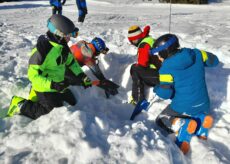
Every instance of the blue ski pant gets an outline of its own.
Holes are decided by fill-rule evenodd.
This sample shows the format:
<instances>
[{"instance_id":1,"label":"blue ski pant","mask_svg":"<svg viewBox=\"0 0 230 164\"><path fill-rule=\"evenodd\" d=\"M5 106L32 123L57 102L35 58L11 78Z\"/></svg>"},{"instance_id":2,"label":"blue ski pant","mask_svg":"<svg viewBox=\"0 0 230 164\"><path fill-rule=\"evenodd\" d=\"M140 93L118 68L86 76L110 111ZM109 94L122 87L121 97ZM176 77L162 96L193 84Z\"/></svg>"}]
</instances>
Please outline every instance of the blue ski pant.
<instances>
[{"instance_id":1,"label":"blue ski pant","mask_svg":"<svg viewBox=\"0 0 230 164\"><path fill-rule=\"evenodd\" d=\"M86 0L76 0L77 7L79 12L79 16L85 16L87 13L87 7Z\"/></svg>"}]
</instances>

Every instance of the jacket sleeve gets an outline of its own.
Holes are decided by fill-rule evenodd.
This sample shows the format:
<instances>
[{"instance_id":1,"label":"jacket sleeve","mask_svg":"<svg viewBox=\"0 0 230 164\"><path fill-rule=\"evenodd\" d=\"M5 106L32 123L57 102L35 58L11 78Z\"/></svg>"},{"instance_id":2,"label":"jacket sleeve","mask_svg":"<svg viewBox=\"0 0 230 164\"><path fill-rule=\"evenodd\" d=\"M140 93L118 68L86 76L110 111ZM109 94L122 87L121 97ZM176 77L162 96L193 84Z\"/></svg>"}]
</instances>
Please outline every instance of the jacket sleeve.
<instances>
[{"instance_id":1,"label":"jacket sleeve","mask_svg":"<svg viewBox=\"0 0 230 164\"><path fill-rule=\"evenodd\" d=\"M138 59L137 64L144 67L148 67L149 65L149 53L150 47L147 43L143 43L139 46L138 51Z\"/></svg>"},{"instance_id":2,"label":"jacket sleeve","mask_svg":"<svg viewBox=\"0 0 230 164\"><path fill-rule=\"evenodd\" d=\"M51 80L48 79L40 75L39 74L39 65L29 65L28 73L28 77L32 84L32 86L35 91L42 92L49 91L51 90L50 85L51 87Z\"/></svg>"},{"instance_id":3,"label":"jacket sleeve","mask_svg":"<svg viewBox=\"0 0 230 164\"><path fill-rule=\"evenodd\" d=\"M154 88L154 92L160 97L164 99L172 99L174 96L174 83L173 76L171 74L167 73L169 71L165 71L164 68L161 68L159 72L159 76L160 84L158 85Z\"/></svg>"},{"instance_id":4,"label":"jacket sleeve","mask_svg":"<svg viewBox=\"0 0 230 164\"><path fill-rule=\"evenodd\" d=\"M212 53L201 50L199 50L202 56L203 61L205 66L210 67L214 67L218 65L219 61L216 55L212 54Z\"/></svg>"},{"instance_id":5,"label":"jacket sleeve","mask_svg":"<svg viewBox=\"0 0 230 164\"><path fill-rule=\"evenodd\" d=\"M89 66L90 69L96 77L100 80L105 80L106 79L101 70L98 64L94 64Z\"/></svg>"},{"instance_id":6,"label":"jacket sleeve","mask_svg":"<svg viewBox=\"0 0 230 164\"><path fill-rule=\"evenodd\" d=\"M32 84L33 89L36 91L41 92L49 91L51 90L50 85L51 87L51 80L41 75L41 66L40 66L43 60L42 57L39 52L35 49L32 51L36 52L30 57L29 64L28 73L28 77Z\"/></svg>"},{"instance_id":7,"label":"jacket sleeve","mask_svg":"<svg viewBox=\"0 0 230 164\"><path fill-rule=\"evenodd\" d=\"M66 64L73 73L77 76L81 73L83 73L83 72L80 65L78 64L77 60L74 59L72 54L70 53L69 52L68 58L66 62Z\"/></svg>"},{"instance_id":8,"label":"jacket sleeve","mask_svg":"<svg viewBox=\"0 0 230 164\"><path fill-rule=\"evenodd\" d=\"M92 50L86 42L85 41L83 46L81 46L81 48L82 60L85 65L89 66L94 65L96 60L95 59L96 55L95 57L96 53L94 54Z\"/></svg>"}]
</instances>

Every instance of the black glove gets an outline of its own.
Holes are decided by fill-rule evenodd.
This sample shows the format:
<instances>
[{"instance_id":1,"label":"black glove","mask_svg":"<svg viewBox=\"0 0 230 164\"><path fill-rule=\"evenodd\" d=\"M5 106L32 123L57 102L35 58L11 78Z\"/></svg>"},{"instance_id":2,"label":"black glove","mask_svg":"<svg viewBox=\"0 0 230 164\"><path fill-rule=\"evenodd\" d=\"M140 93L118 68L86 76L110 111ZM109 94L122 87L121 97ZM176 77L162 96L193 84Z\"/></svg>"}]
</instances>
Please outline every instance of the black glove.
<instances>
[{"instance_id":1,"label":"black glove","mask_svg":"<svg viewBox=\"0 0 230 164\"><path fill-rule=\"evenodd\" d=\"M115 95L118 94L118 90L115 88L109 88L108 91L111 95Z\"/></svg>"},{"instance_id":2,"label":"black glove","mask_svg":"<svg viewBox=\"0 0 230 164\"><path fill-rule=\"evenodd\" d=\"M51 85L51 89L54 89L58 91L59 92L63 91L65 89L69 86L67 82L64 81L60 82L53 82L52 80Z\"/></svg>"},{"instance_id":3,"label":"black glove","mask_svg":"<svg viewBox=\"0 0 230 164\"><path fill-rule=\"evenodd\" d=\"M92 86L92 81L90 80L91 79L86 76L85 75L82 79L82 85L85 89Z\"/></svg>"},{"instance_id":4,"label":"black glove","mask_svg":"<svg viewBox=\"0 0 230 164\"><path fill-rule=\"evenodd\" d=\"M118 90L115 88L106 88L105 90L105 94L108 99L110 96L110 95L114 95L113 96L117 94L118 94Z\"/></svg>"},{"instance_id":5,"label":"black glove","mask_svg":"<svg viewBox=\"0 0 230 164\"><path fill-rule=\"evenodd\" d=\"M119 85L118 85L113 82L109 80L105 79L106 80L101 80L101 82L99 86L101 88L105 90L105 94L108 99L110 96L110 95L114 95L113 96L119 93L118 92Z\"/></svg>"}]
</instances>

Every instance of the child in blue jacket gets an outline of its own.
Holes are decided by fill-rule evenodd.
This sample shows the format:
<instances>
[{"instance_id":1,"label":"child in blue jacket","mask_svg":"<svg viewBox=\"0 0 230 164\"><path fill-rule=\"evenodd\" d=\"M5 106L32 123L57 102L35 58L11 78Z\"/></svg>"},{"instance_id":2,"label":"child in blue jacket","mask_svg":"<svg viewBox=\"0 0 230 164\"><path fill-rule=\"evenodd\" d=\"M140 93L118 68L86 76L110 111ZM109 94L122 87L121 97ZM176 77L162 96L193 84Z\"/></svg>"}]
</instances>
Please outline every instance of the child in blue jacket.
<instances>
[{"instance_id":1,"label":"child in blue jacket","mask_svg":"<svg viewBox=\"0 0 230 164\"><path fill-rule=\"evenodd\" d=\"M160 84L154 88L154 90L158 96L164 99L171 99L171 104L166 107L156 119L156 123L167 133L176 133L176 143L183 153L186 154L190 149L190 144L191 137L195 135L203 139L207 139L208 131L212 126L213 122L213 118L210 114L210 103L205 80L205 67L211 67L216 66L219 62L217 57L213 54L202 50L186 48L179 49L179 42L177 36L172 34L165 34L158 38L154 44L150 54L158 55L158 58L163 62L159 72L159 76Z\"/></svg>"}]
</instances>

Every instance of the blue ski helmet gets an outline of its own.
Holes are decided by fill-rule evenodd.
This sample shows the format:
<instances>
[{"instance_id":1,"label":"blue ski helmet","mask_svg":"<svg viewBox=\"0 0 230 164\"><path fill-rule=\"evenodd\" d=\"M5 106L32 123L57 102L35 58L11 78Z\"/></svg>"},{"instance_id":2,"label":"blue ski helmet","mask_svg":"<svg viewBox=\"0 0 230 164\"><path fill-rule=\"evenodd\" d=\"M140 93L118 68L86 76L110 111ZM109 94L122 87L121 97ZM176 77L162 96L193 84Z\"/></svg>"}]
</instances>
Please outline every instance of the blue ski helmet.
<instances>
[{"instance_id":1,"label":"blue ski helmet","mask_svg":"<svg viewBox=\"0 0 230 164\"><path fill-rule=\"evenodd\" d=\"M153 46L153 50L152 48L151 53L152 54L158 53L161 57L165 59L170 56L174 54L178 49L180 47L179 42L179 41L176 35L172 34L166 34L161 36L154 42Z\"/></svg>"},{"instance_id":2,"label":"blue ski helmet","mask_svg":"<svg viewBox=\"0 0 230 164\"><path fill-rule=\"evenodd\" d=\"M98 53L102 53L106 54L108 50L108 49L105 44L105 43L101 38L97 37L95 37L91 42L94 46L96 50Z\"/></svg>"}]
</instances>

